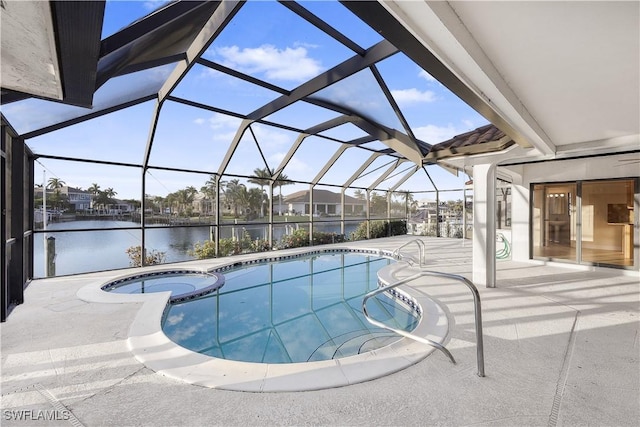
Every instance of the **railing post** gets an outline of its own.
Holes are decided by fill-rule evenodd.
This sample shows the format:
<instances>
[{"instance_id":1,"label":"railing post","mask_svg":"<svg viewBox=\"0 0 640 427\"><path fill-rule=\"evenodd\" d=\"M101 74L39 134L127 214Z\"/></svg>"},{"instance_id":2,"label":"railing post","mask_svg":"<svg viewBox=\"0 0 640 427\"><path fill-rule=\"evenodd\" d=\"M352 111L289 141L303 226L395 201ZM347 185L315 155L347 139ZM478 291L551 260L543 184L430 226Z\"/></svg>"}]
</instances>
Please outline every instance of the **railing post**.
<instances>
[{"instance_id":1,"label":"railing post","mask_svg":"<svg viewBox=\"0 0 640 427\"><path fill-rule=\"evenodd\" d=\"M405 331L390 327L369 317L366 307L366 303L368 299L378 294L389 290L424 276L431 276L448 278L461 282L467 286L472 293L474 303L477 355L477 360L478 376L485 377L484 362L484 349L482 327L481 302L479 293L476 286L469 280L462 276L453 274L433 271L421 271L421 272L386 286L381 287L368 293L364 296L362 304L363 308L363 313L367 321L375 325L395 332L408 338L431 345L440 350L448 356L453 363L455 363L453 357L445 347L439 344L425 338L416 336Z\"/></svg>"},{"instance_id":2,"label":"railing post","mask_svg":"<svg viewBox=\"0 0 640 427\"><path fill-rule=\"evenodd\" d=\"M46 277L53 277L56 275L55 268L56 249L55 242L55 237L47 237L46 242L46 271L45 273Z\"/></svg>"}]
</instances>

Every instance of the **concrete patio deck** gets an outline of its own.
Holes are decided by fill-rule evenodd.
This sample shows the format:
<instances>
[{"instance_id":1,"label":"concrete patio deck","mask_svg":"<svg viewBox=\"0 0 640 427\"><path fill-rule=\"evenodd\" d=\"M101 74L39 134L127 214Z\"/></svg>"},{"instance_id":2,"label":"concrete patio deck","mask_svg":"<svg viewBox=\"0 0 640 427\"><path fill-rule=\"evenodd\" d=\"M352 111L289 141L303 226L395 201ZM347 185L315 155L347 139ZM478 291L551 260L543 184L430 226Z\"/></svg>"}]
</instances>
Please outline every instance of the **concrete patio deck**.
<instances>
[{"instance_id":1,"label":"concrete patio deck","mask_svg":"<svg viewBox=\"0 0 640 427\"><path fill-rule=\"evenodd\" d=\"M576 267L502 261L498 263L498 287L493 289L481 288L486 378L476 376L476 353L472 296L464 286L444 279L422 278L411 283L412 291L430 296L449 313L450 335L445 343L458 362L455 366L439 351L406 369L378 379L337 388L302 392L258 393L218 390L187 384L155 373L136 360L127 345L130 327L142 303L104 304L81 301L75 293L89 282L123 274L119 271L32 281L25 293L25 304L16 307L2 327L2 426L99 425L199 426L204 425L538 425L557 426L591 425L612 426L636 425L640 417L640 348L639 341L640 283L638 273L606 269L589 270ZM427 268L471 277L471 242L454 239L423 238L427 248ZM414 237L404 236L356 243L360 247L394 249ZM229 260L210 260L185 263L180 266L216 265ZM418 245L409 245L404 250L415 255ZM53 414L57 420L42 419Z\"/></svg>"}]
</instances>

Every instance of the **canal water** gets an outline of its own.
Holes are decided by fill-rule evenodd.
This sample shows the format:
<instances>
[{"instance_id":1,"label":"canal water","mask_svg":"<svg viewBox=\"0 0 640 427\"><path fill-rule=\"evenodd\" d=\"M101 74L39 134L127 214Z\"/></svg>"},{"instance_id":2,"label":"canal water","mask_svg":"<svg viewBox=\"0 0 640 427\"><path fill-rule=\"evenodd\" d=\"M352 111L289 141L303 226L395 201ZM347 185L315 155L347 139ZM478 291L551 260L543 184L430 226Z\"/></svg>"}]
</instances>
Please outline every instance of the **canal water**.
<instances>
[{"instance_id":1,"label":"canal water","mask_svg":"<svg viewBox=\"0 0 640 427\"><path fill-rule=\"evenodd\" d=\"M125 228L136 226L134 222L104 220L96 221L89 220L52 223L47 226L47 238L54 238L56 250L55 264L56 276L130 267L130 259L126 252L128 248L141 245L141 229L101 230L107 228ZM194 227L176 227L166 228L146 226L145 244L148 252L154 250L166 253L166 263L195 259L187 253L194 248L195 243L209 240L210 226ZM225 226L220 228L221 238L229 238L233 235L241 238L245 230L249 233L252 239L266 239L266 225ZM43 233L38 233L34 236L34 278L45 277L45 266ZM279 224L274 226L274 242L280 240L285 233L289 233L295 229L295 224ZM328 224L314 224L315 231L340 233L339 222ZM357 227L357 223L345 224L345 233L348 237ZM86 229L95 227L93 231L66 232L55 232L59 230Z\"/></svg>"}]
</instances>

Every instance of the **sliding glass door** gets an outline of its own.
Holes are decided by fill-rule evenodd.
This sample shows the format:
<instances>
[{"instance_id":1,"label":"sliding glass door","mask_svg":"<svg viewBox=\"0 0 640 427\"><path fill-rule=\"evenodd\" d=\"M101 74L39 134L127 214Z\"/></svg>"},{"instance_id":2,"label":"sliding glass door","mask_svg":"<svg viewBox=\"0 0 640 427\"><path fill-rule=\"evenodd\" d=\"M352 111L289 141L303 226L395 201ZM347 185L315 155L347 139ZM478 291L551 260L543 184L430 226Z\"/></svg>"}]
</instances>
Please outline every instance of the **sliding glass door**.
<instances>
[{"instance_id":1,"label":"sliding glass door","mask_svg":"<svg viewBox=\"0 0 640 427\"><path fill-rule=\"evenodd\" d=\"M633 230L634 215L633 188L633 180L612 180L608 181L584 182L582 186L582 260L589 263L623 266L633 266L634 235Z\"/></svg>"},{"instance_id":2,"label":"sliding glass door","mask_svg":"<svg viewBox=\"0 0 640 427\"><path fill-rule=\"evenodd\" d=\"M557 184L542 184L534 186L534 257L539 257L551 259L577 260L577 251L576 237L578 230L578 225L576 211L576 201L577 187L575 183L559 183Z\"/></svg>"},{"instance_id":3,"label":"sliding glass door","mask_svg":"<svg viewBox=\"0 0 640 427\"><path fill-rule=\"evenodd\" d=\"M531 220L533 257L551 260L568 261L595 265L614 266L633 266L634 252L634 195L635 191L633 179L607 180L541 184L534 184L533 189Z\"/></svg>"}]
</instances>

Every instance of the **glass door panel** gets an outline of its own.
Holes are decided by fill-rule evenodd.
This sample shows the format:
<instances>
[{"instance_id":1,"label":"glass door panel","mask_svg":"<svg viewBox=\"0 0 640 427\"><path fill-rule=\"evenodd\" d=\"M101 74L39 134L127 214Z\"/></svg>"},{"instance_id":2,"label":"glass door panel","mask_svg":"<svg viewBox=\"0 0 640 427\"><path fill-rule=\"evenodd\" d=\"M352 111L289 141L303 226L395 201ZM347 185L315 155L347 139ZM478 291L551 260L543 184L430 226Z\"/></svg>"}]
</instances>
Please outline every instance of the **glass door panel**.
<instances>
[{"instance_id":1,"label":"glass door panel","mask_svg":"<svg viewBox=\"0 0 640 427\"><path fill-rule=\"evenodd\" d=\"M611 180L609 181L585 182L582 186L582 261L597 264L625 266L633 266L633 258L634 238L633 234L634 206L633 200L634 190L634 180Z\"/></svg>"},{"instance_id":2,"label":"glass door panel","mask_svg":"<svg viewBox=\"0 0 640 427\"><path fill-rule=\"evenodd\" d=\"M558 184L534 185L534 200L532 216L533 230L533 247L534 257L541 257L549 259L571 260L577 261L576 248L577 225L576 204L576 184L570 183L556 183Z\"/></svg>"}]
</instances>

